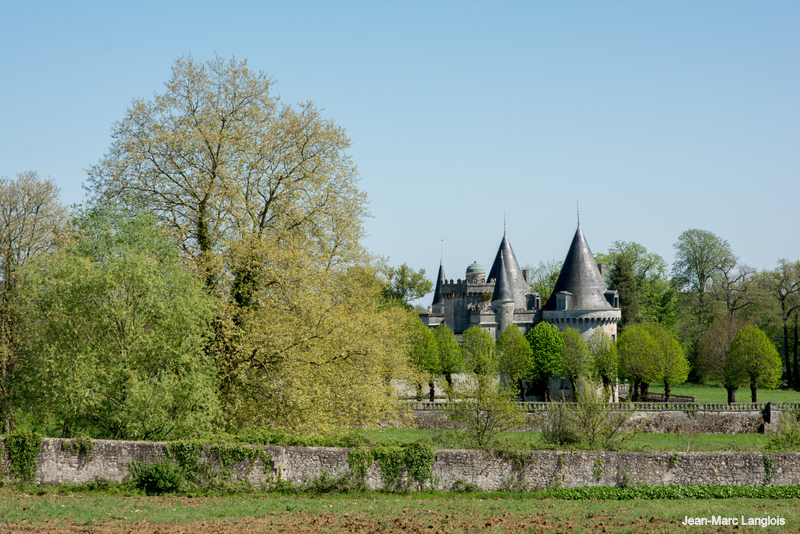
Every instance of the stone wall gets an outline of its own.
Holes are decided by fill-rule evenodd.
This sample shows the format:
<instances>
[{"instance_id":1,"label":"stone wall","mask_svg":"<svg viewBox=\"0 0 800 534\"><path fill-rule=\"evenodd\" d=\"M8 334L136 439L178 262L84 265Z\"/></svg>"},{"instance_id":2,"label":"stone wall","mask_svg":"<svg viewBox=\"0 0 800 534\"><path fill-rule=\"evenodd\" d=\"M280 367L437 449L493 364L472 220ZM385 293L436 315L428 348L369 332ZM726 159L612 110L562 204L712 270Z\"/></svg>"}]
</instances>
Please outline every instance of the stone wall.
<instances>
[{"instance_id":1,"label":"stone wall","mask_svg":"<svg viewBox=\"0 0 800 534\"><path fill-rule=\"evenodd\" d=\"M626 431L636 428L645 433L668 433L679 434L702 433L734 434L753 433L773 433L780 419L780 412L773 411L771 423L765 423L761 411L695 411L688 409L684 411L636 411L626 424ZM454 429L458 428L448 417L445 411L438 410L414 410L414 417L417 427L421 429ZM527 426L521 430L539 431L549 414L544 412L526 414Z\"/></svg>"},{"instance_id":2,"label":"stone wall","mask_svg":"<svg viewBox=\"0 0 800 534\"><path fill-rule=\"evenodd\" d=\"M776 485L800 485L800 453L720 452L694 452L680 453L583 451L573 452L551 451L532 451L529 456L515 459L502 458L486 451L464 450L437 450L433 467L434 483L439 490L450 491L456 482L472 483L484 490L545 488L559 485L566 487L622 485L626 483L656 485L684 484L761 485L766 482ZM101 478L120 481L127 476L131 461L153 462L165 457L165 443L94 440L93 458L88 459L63 447L60 439L46 439L37 458L38 466L35 482L48 484L77 483ZM258 459L252 467L247 460L233 466L233 478L249 480L257 488L279 477L301 485L317 478L324 472L331 476L343 475L349 471L348 455L349 449L265 446L264 450L270 459L266 466ZM375 490L382 486L380 467L374 462L367 474L367 485ZM7 456L4 465L9 465Z\"/></svg>"}]
</instances>

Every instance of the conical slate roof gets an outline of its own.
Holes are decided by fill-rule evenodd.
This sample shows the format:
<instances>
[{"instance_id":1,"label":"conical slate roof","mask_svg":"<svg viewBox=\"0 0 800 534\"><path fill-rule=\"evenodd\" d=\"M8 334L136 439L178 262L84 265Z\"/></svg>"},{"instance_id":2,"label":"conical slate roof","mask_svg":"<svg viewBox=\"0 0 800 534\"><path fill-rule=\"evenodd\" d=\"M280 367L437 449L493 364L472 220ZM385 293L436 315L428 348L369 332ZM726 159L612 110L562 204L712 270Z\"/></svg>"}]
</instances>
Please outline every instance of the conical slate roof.
<instances>
[{"instance_id":1,"label":"conical slate roof","mask_svg":"<svg viewBox=\"0 0 800 534\"><path fill-rule=\"evenodd\" d=\"M438 276L435 288L432 306L441 305L445 304L443 298L441 294L441 285L446 282L446 280L443 268L443 264L441 261L439 266Z\"/></svg>"},{"instance_id":2,"label":"conical slate roof","mask_svg":"<svg viewBox=\"0 0 800 534\"><path fill-rule=\"evenodd\" d=\"M557 307L557 293L564 291L572 294L569 300L568 310L609 310L614 309L604 296L606 289L605 282L579 225L552 293L543 309L549 311L555 311Z\"/></svg>"},{"instance_id":3,"label":"conical slate roof","mask_svg":"<svg viewBox=\"0 0 800 534\"><path fill-rule=\"evenodd\" d=\"M499 302L503 303L510 302L514 302L514 294L512 288L511 280L508 272L505 266L504 258L501 254L499 257L499 267L494 288L492 302Z\"/></svg>"},{"instance_id":4,"label":"conical slate roof","mask_svg":"<svg viewBox=\"0 0 800 534\"><path fill-rule=\"evenodd\" d=\"M487 282L493 279L499 280L501 271L505 269L515 305L515 308L520 308L525 309L527 306L527 295L530 291L528 284L526 283L519 265L505 232L493 264L487 277Z\"/></svg>"}]
</instances>

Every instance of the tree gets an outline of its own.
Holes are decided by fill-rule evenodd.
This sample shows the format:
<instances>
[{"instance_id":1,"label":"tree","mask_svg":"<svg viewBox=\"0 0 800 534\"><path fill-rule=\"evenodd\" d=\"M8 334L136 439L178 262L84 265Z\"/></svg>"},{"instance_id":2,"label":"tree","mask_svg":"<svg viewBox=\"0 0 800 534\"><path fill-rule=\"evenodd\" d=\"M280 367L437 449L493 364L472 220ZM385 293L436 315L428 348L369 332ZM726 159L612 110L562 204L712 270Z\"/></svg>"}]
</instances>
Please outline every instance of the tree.
<instances>
[{"instance_id":1,"label":"tree","mask_svg":"<svg viewBox=\"0 0 800 534\"><path fill-rule=\"evenodd\" d=\"M724 265L732 261L734 256L727 241L708 231L693 229L682 233L675 244L675 261L673 265L673 282L678 290L683 292L681 296L681 306L684 312L683 333L688 345L690 362L695 365L697 353L697 343L700 336L713 322L718 314L714 307L713 292L715 281L719 276Z\"/></svg>"},{"instance_id":2,"label":"tree","mask_svg":"<svg viewBox=\"0 0 800 534\"><path fill-rule=\"evenodd\" d=\"M591 358L591 354L579 331L573 328L566 328L563 332L562 361L562 372L570 381L573 393L577 397L577 389L578 379L582 377L587 377L592 365Z\"/></svg>"},{"instance_id":3,"label":"tree","mask_svg":"<svg viewBox=\"0 0 800 534\"><path fill-rule=\"evenodd\" d=\"M204 350L211 333L212 304L198 279L179 262L179 251L148 213L130 213L107 205L80 212L75 219L76 235L51 255L39 258L25 271L25 353L26 402L30 412L39 418L50 417L61 426L64 438L85 432L97 438L148 440L179 439L209 433L221 414L216 393L216 369Z\"/></svg>"},{"instance_id":4,"label":"tree","mask_svg":"<svg viewBox=\"0 0 800 534\"><path fill-rule=\"evenodd\" d=\"M58 201L59 190L51 180L41 180L36 172L30 171L17 174L15 181L0 177L0 390L0 415L3 433L9 433L15 429L15 409L13 399L16 393L16 370L21 363L20 340L17 335L20 327L26 320L22 315L19 306L20 295L18 286L20 274L30 262L52 250L55 246L60 234L65 231L68 225L67 211Z\"/></svg>"},{"instance_id":5,"label":"tree","mask_svg":"<svg viewBox=\"0 0 800 534\"><path fill-rule=\"evenodd\" d=\"M608 333L601 328L596 328L592 333L587 343L589 350L592 355L591 359L593 363L593 373L600 378L604 389L607 393L609 392L613 381L617 379L619 363L619 358L614 341Z\"/></svg>"},{"instance_id":6,"label":"tree","mask_svg":"<svg viewBox=\"0 0 800 534\"><path fill-rule=\"evenodd\" d=\"M762 330L752 325L746 325L739 332L730 344L729 356L725 364L729 368L729 372L739 380L749 384L751 391L752 402L757 402L757 391L758 387L770 389L777 387L780 383L781 373L781 363L777 351Z\"/></svg>"},{"instance_id":7,"label":"tree","mask_svg":"<svg viewBox=\"0 0 800 534\"><path fill-rule=\"evenodd\" d=\"M531 367L531 355L532 353L530 345L516 324L510 324L503 332L497 342L497 351L499 354L499 367L501 372L507 374L512 381L516 382L519 388L521 402L526 400L526 390L524 381Z\"/></svg>"},{"instance_id":8,"label":"tree","mask_svg":"<svg viewBox=\"0 0 800 534\"><path fill-rule=\"evenodd\" d=\"M625 326L640 321L639 310L639 298L637 284L634 275L632 263L629 257L625 254L619 254L611 268L610 283L610 288L620 291L620 307L622 311L622 316L619 326L621 330L624 330Z\"/></svg>"},{"instance_id":9,"label":"tree","mask_svg":"<svg viewBox=\"0 0 800 534\"><path fill-rule=\"evenodd\" d=\"M617 340L617 349L620 360L620 373L625 377L633 381L633 392L629 398L635 402L639 401L639 389L642 384L648 384L657 378L658 371L655 363L655 356L658 350L658 345L642 324L635 324L628 327Z\"/></svg>"},{"instance_id":10,"label":"tree","mask_svg":"<svg viewBox=\"0 0 800 534\"><path fill-rule=\"evenodd\" d=\"M533 293L539 293L541 302L545 304L551 295L563 264L563 262L556 260L551 260L547 262L540 262L535 268L531 268L529 276L530 282L530 291Z\"/></svg>"},{"instance_id":11,"label":"tree","mask_svg":"<svg viewBox=\"0 0 800 534\"><path fill-rule=\"evenodd\" d=\"M699 341L698 348L698 370L704 379L721 384L726 390L729 405L736 402L736 390L743 385L741 377L732 366L727 364L731 343L737 334L746 324L745 320L732 318L720 318L703 334Z\"/></svg>"},{"instance_id":12,"label":"tree","mask_svg":"<svg viewBox=\"0 0 800 534\"><path fill-rule=\"evenodd\" d=\"M434 401L435 394L434 387L434 379L440 372L439 357L438 348L435 337L428 327L419 320L416 316L410 318L412 335L409 357L412 367L417 373L417 400L422 401L422 384L425 380L429 386L429 395L430 403Z\"/></svg>"},{"instance_id":13,"label":"tree","mask_svg":"<svg viewBox=\"0 0 800 534\"><path fill-rule=\"evenodd\" d=\"M800 309L800 261L791 262L782 258L775 269L762 273L759 278L760 282L777 303L780 309L780 314L782 325L782 341L784 360L788 385L795 387L800 386L800 372L798 361L797 341L795 333L794 363L790 358L789 325L789 318ZM795 320L795 329L798 324Z\"/></svg>"},{"instance_id":14,"label":"tree","mask_svg":"<svg viewBox=\"0 0 800 534\"><path fill-rule=\"evenodd\" d=\"M671 385L685 382L688 377L689 365L683 350L674 335L662 325L655 323L647 323L643 326L657 344L658 349L654 356L656 368L654 377L663 381L665 389L665 402L669 402Z\"/></svg>"},{"instance_id":15,"label":"tree","mask_svg":"<svg viewBox=\"0 0 800 534\"><path fill-rule=\"evenodd\" d=\"M462 341L461 346L465 369L469 372L482 376L487 376L494 375L497 371L497 356L495 343L490 334L484 329L474 324L462 334Z\"/></svg>"},{"instance_id":16,"label":"tree","mask_svg":"<svg viewBox=\"0 0 800 534\"><path fill-rule=\"evenodd\" d=\"M434 331L434 335L437 345L440 370L446 381L450 389L453 386L452 375L461 372L464 366L461 348L452 331L445 323L438 325Z\"/></svg>"},{"instance_id":17,"label":"tree","mask_svg":"<svg viewBox=\"0 0 800 534\"><path fill-rule=\"evenodd\" d=\"M399 267L393 268L389 268L386 273L388 281L383 293L385 299L397 301L402 303L408 307L410 301L418 299L431 292L434 283L425 277L425 269L415 271L406 264L403 264Z\"/></svg>"},{"instance_id":18,"label":"tree","mask_svg":"<svg viewBox=\"0 0 800 534\"><path fill-rule=\"evenodd\" d=\"M539 392L545 399L549 401L549 389L548 385L549 379L561 373L561 358L563 343L563 335L556 326L545 322L541 322L528 332L526 338L531 346L532 354L531 358L532 364L528 375L538 386Z\"/></svg>"},{"instance_id":19,"label":"tree","mask_svg":"<svg viewBox=\"0 0 800 534\"><path fill-rule=\"evenodd\" d=\"M218 58L201 64L190 57L177 59L164 92L150 101L135 99L123 119L113 127L111 149L100 162L89 170L89 184L97 196L119 198L128 203L139 203L152 209L178 240L185 253L202 264L210 284L220 283L213 254L226 251L233 242L252 237L276 244L283 241L287 232L323 242L329 249L327 256L335 260L361 237L361 220L366 213L366 195L357 189L357 170L345 152L350 143L342 128L323 118L310 102L296 108L283 104L270 92L274 81L261 72L250 71L246 62ZM231 258L241 260L228 267L242 285L254 274L247 268L247 255Z\"/></svg>"},{"instance_id":20,"label":"tree","mask_svg":"<svg viewBox=\"0 0 800 534\"><path fill-rule=\"evenodd\" d=\"M320 114L310 102L294 106L282 104L271 92L273 81L263 73L249 70L246 62L218 58L204 63L188 58L177 59L164 90L150 101L134 100L123 119L113 127L111 149L89 172L89 184L95 199L118 198L127 205L140 205L152 211L180 245L186 262L195 268L217 299L213 341L208 348L220 371L220 392L228 429L250 424L296 429L375 424L388 414L398 414L399 406L391 388L391 378L409 378L405 312L382 302L381 272L386 268L360 245L367 213L366 195L358 189L358 172L347 152L350 142L342 128Z\"/></svg>"}]
</instances>

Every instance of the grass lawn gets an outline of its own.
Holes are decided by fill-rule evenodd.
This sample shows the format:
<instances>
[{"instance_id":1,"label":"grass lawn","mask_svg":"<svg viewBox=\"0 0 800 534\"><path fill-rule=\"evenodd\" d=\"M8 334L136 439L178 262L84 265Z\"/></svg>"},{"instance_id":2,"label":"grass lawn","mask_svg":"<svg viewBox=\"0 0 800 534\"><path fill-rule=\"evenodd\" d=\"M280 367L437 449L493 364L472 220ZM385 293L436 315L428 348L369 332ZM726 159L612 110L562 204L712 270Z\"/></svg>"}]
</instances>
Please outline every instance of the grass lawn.
<instances>
[{"instance_id":1,"label":"grass lawn","mask_svg":"<svg viewBox=\"0 0 800 534\"><path fill-rule=\"evenodd\" d=\"M623 450L680 452L695 451L762 451L771 438L758 434L741 434L735 435L713 434L648 434L640 433L624 445ZM422 440L440 448L459 448L451 434L442 431L409 429L367 430L367 435L378 444L388 444L409 443ZM518 447L532 449L553 448L543 444L540 432L508 432L504 434L508 440L512 440Z\"/></svg>"},{"instance_id":2,"label":"grass lawn","mask_svg":"<svg viewBox=\"0 0 800 534\"><path fill-rule=\"evenodd\" d=\"M719 403L727 403L727 392L724 388L716 386L690 383L685 383L678 385L672 385L670 389L670 394L693 396L697 397L698 402ZM771 390L763 389L757 389L757 396L758 402L800 402L800 392L789 389L775 389ZM751 402L751 393L749 388L739 388L736 393L736 398L737 402ZM664 393L663 383L651 383L649 391L655 393Z\"/></svg>"},{"instance_id":3,"label":"grass lawn","mask_svg":"<svg viewBox=\"0 0 800 534\"><path fill-rule=\"evenodd\" d=\"M688 530L710 531L704 528L682 526L685 517L710 517L761 518L767 516L784 518L786 525L771 528L749 527L754 532L798 532L800 528L800 507L792 499L704 499L615 501L593 500L571 501L520 494L494 494L454 495L432 494L410 495L364 494L316 497L261 494L208 498L125 496L113 495L61 495L53 493L31 495L5 487L0 494L0 532L53 533L80 532L172 533L201 532L213 533L290 532L303 534L352 532L391 533L409 532L472 533L554 533L558 532L665 533ZM713 532L742 532L734 527L714 527Z\"/></svg>"}]
</instances>

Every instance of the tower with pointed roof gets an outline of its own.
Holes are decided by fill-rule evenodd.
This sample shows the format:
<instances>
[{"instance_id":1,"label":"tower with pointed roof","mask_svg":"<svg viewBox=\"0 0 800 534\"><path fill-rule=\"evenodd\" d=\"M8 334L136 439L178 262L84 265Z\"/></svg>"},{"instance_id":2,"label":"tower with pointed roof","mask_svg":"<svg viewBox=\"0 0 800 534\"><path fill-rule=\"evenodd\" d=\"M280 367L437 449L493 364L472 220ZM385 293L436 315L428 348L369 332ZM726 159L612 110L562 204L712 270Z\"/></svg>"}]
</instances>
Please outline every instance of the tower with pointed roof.
<instances>
[{"instance_id":1,"label":"tower with pointed roof","mask_svg":"<svg viewBox=\"0 0 800 534\"><path fill-rule=\"evenodd\" d=\"M556 325L561 331L569 327L578 329L587 340L596 328L604 329L614 340L617 334L617 324L621 318L618 291L606 289L604 277L593 256L579 223L577 229L550 298L542 309L541 320Z\"/></svg>"}]
</instances>

